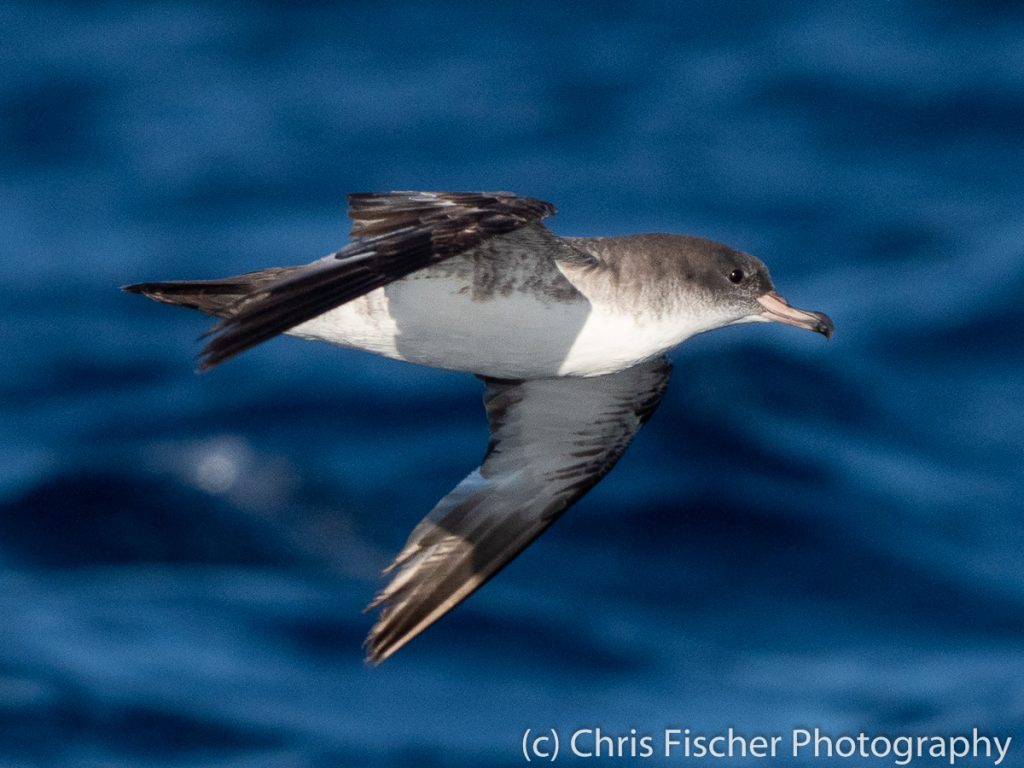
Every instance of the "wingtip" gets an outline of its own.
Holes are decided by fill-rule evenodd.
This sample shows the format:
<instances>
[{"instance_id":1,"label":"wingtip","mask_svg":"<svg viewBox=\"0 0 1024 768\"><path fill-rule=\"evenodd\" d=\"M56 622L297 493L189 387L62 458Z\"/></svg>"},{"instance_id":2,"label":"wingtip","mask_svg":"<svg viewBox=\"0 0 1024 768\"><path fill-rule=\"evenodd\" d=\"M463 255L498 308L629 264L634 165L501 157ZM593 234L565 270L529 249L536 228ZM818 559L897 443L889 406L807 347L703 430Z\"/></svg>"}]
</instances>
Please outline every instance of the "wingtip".
<instances>
[{"instance_id":1,"label":"wingtip","mask_svg":"<svg viewBox=\"0 0 1024 768\"><path fill-rule=\"evenodd\" d=\"M217 367L222 363L226 361L231 356L223 356L219 355L208 346L196 355L197 363L195 370L196 374L203 374L208 372Z\"/></svg>"},{"instance_id":2,"label":"wingtip","mask_svg":"<svg viewBox=\"0 0 1024 768\"><path fill-rule=\"evenodd\" d=\"M146 296L155 300L160 301L160 297L161 289L166 286L166 283L152 282L141 282L143 283L128 284L119 286L120 291L127 293Z\"/></svg>"},{"instance_id":3,"label":"wingtip","mask_svg":"<svg viewBox=\"0 0 1024 768\"><path fill-rule=\"evenodd\" d=\"M207 342L203 348L194 356L196 363L194 370L195 374L202 374L206 373L218 365L222 361L215 360L211 347L211 343ZM202 342L215 332L218 324L203 332L196 340Z\"/></svg>"},{"instance_id":4,"label":"wingtip","mask_svg":"<svg viewBox=\"0 0 1024 768\"><path fill-rule=\"evenodd\" d=\"M232 316L222 319L206 329L197 337L197 341L204 344L203 349L195 356L199 362L196 369L196 373L205 373L248 349L248 345L240 347L225 342L225 334L237 326L236 317Z\"/></svg>"},{"instance_id":5,"label":"wingtip","mask_svg":"<svg viewBox=\"0 0 1024 768\"><path fill-rule=\"evenodd\" d=\"M364 653L364 663L369 666L375 668L379 667L387 657L382 655L378 649L373 646L369 635L363 645Z\"/></svg>"},{"instance_id":6,"label":"wingtip","mask_svg":"<svg viewBox=\"0 0 1024 768\"><path fill-rule=\"evenodd\" d=\"M392 597L386 588L379 592L363 611L365 613L375 610L379 611L375 621L363 643L366 662L376 667L388 659L435 622L437 617L433 617L426 621L415 622L411 627L406 623L403 624L401 614L396 615L394 605L391 601Z\"/></svg>"},{"instance_id":7,"label":"wingtip","mask_svg":"<svg viewBox=\"0 0 1024 768\"><path fill-rule=\"evenodd\" d=\"M197 362L195 370L196 374L201 374L206 373L232 357L234 355L226 355L216 348L215 343L217 337L207 342L201 351L194 356ZM197 340L202 341L209 338L212 334L217 332L221 324L217 324L203 333Z\"/></svg>"},{"instance_id":8,"label":"wingtip","mask_svg":"<svg viewBox=\"0 0 1024 768\"><path fill-rule=\"evenodd\" d=\"M387 640L380 637L379 633L380 619L368 635L363 645L365 654L364 659L365 663L375 668L380 666L383 662L387 660L408 643L417 633L401 636L396 639Z\"/></svg>"},{"instance_id":9,"label":"wingtip","mask_svg":"<svg viewBox=\"0 0 1024 768\"><path fill-rule=\"evenodd\" d=\"M378 620L365 639L363 644L364 656L364 663L374 668L378 667L397 650L397 646L389 647L381 642L379 637L380 619Z\"/></svg>"}]
</instances>

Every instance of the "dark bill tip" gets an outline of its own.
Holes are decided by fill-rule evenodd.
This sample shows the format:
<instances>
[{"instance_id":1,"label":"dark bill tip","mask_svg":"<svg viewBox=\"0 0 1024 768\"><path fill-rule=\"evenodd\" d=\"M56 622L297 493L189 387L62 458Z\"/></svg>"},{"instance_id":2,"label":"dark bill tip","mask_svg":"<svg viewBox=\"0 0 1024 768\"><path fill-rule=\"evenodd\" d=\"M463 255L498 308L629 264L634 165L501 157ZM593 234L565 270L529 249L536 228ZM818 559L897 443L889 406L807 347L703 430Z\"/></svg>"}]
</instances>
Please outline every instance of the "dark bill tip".
<instances>
[{"instance_id":1,"label":"dark bill tip","mask_svg":"<svg viewBox=\"0 0 1024 768\"><path fill-rule=\"evenodd\" d=\"M834 330L833 321L824 313L800 309L790 306L786 300L773 290L758 298L759 304L764 308L761 313L766 319L787 324L819 333L828 339L832 338Z\"/></svg>"}]
</instances>

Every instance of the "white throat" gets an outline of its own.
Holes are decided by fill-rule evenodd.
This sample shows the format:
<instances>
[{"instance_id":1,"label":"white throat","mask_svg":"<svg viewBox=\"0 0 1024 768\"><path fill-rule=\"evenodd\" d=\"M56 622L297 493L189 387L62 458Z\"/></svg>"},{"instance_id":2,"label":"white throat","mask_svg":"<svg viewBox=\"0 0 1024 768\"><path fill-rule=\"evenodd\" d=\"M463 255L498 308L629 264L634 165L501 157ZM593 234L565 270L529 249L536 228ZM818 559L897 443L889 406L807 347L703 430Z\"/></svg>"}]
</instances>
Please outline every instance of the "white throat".
<instances>
[{"instance_id":1,"label":"white throat","mask_svg":"<svg viewBox=\"0 0 1024 768\"><path fill-rule=\"evenodd\" d=\"M662 354L695 335L735 322L744 322L746 318L738 320L721 319L702 305L678 306L675 311L659 312L645 312L626 309L598 302L592 304L591 312L559 370L559 375L593 376L615 372Z\"/></svg>"}]
</instances>

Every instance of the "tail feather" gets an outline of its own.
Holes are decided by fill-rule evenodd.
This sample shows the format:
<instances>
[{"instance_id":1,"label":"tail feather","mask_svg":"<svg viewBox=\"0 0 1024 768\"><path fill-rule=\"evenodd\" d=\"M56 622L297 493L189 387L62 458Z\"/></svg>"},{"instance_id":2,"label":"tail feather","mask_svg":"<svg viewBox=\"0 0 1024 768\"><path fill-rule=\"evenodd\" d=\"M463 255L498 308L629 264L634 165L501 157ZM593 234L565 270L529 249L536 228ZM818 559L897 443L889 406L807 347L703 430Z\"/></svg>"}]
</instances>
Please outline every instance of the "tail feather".
<instances>
[{"instance_id":1,"label":"tail feather","mask_svg":"<svg viewBox=\"0 0 1024 768\"><path fill-rule=\"evenodd\" d=\"M144 295L158 302L190 308L219 317L230 317L251 301L261 296L263 291L272 284L291 275L299 267L282 267L265 269L227 278L210 280L147 282L123 286L122 290L131 293Z\"/></svg>"}]
</instances>

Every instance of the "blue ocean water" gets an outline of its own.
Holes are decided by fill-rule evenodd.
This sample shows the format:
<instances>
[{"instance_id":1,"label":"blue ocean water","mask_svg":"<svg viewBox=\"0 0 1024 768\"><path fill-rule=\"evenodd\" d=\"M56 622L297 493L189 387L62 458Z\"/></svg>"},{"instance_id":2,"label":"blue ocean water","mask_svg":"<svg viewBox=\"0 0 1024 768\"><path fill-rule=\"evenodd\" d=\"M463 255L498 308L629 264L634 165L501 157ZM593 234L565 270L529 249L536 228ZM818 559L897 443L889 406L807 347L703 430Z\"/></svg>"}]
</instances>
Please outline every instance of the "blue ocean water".
<instances>
[{"instance_id":1,"label":"blue ocean water","mask_svg":"<svg viewBox=\"0 0 1024 768\"><path fill-rule=\"evenodd\" d=\"M453 4L29 3L0 1L0 313L0 766L466 766L523 764L523 731L658 733L671 726L706 733L786 734L801 726L841 735L986 733L1016 739L1005 765L1024 765L1024 342L1019 326L1024 267L1024 15L1015 3L823 3ZM381 584L378 574L418 519L481 458L487 436L476 380L286 338L275 340L205 376L191 372L205 318L120 293L117 286L137 280L214 277L320 257L345 242L344 192L389 189L506 189L554 201L561 210L551 227L564 235L689 232L717 238L765 258L783 295L836 320L834 342L779 326L734 327L694 339L675 352L675 377L663 406L612 474L483 590L379 669L363 665L360 645L373 619L360 611ZM581 764L894 765L894 758L826 760L807 753L764 759L560 759Z\"/></svg>"}]
</instances>

